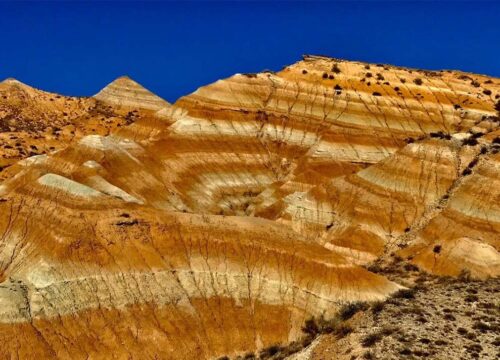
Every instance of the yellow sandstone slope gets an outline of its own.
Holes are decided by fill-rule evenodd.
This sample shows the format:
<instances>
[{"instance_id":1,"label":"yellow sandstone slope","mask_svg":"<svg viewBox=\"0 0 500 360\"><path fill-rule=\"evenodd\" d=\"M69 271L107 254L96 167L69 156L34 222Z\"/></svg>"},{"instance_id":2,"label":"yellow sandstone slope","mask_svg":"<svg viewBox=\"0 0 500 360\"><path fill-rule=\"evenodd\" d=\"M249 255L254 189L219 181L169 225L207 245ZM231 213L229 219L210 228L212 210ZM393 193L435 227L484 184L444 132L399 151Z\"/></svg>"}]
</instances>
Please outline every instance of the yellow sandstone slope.
<instances>
[{"instance_id":1,"label":"yellow sandstone slope","mask_svg":"<svg viewBox=\"0 0 500 360\"><path fill-rule=\"evenodd\" d=\"M119 78L92 98L69 98L42 92L10 80L0 84L0 121L4 145L14 137L45 151L37 155L0 146L5 165L0 186L0 341L0 358L122 359L201 359L236 354L298 339L304 320L311 316L331 316L345 302L381 300L402 286L361 266L396 253L432 274L455 275L466 270L479 279L500 274L500 160L499 79L453 71L432 72L309 56L277 73L240 74L204 87L170 105L129 78ZM54 123L62 129L60 137L52 136Z\"/></svg>"}]
</instances>

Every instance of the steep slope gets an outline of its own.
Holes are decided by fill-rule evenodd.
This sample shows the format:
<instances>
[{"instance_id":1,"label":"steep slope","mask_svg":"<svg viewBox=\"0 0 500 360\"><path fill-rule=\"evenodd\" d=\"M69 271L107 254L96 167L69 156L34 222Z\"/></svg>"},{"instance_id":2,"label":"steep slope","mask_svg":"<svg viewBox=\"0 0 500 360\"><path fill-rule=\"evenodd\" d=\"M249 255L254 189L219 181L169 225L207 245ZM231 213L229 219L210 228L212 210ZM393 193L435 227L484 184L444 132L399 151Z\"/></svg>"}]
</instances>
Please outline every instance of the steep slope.
<instances>
[{"instance_id":1,"label":"steep slope","mask_svg":"<svg viewBox=\"0 0 500 360\"><path fill-rule=\"evenodd\" d=\"M98 111L116 122L101 132L84 130L69 140L58 140L60 151L26 158L3 170L0 189L0 340L8 345L0 350L4 358L130 358L201 359L242 353L299 339L303 322L310 317L332 317L340 306L349 302L382 300L401 287L399 279L370 272L360 265L383 264L398 255L429 272L452 276L468 270L473 278L497 277L500 270L498 164L500 79L451 71L433 72L307 56L303 60L276 73L240 74L202 88L170 105L128 78L117 79L93 98L67 100L8 81L8 97L0 103L18 127L32 116L40 126L31 133L40 137L49 121L61 121L70 101L78 104L69 125L85 129ZM30 98L15 102L10 93ZM25 130L8 128L18 134Z\"/></svg>"}]
</instances>

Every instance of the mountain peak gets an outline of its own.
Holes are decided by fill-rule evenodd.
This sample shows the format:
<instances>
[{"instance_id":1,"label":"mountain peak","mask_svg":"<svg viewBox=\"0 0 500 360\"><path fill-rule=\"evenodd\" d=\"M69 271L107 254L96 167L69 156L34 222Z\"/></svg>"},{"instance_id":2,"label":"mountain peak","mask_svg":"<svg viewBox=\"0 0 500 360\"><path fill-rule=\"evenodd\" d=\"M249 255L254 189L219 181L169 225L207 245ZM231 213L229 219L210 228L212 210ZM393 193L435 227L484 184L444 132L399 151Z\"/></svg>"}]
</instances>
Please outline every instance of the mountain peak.
<instances>
[{"instance_id":1,"label":"mountain peak","mask_svg":"<svg viewBox=\"0 0 500 360\"><path fill-rule=\"evenodd\" d=\"M20 81L12 77L9 77L0 82L0 84L11 85L16 85L25 87L29 87L32 88L28 85L27 85Z\"/></svg>"},{"instance_id":2,"label":"mountain peak","mask_svg":"<svg viewBox=\"0 0 500 360\"><path fill-rule=\"evenodd\" d=\"M169 105L169 103L163 99L148 90L128 76L121 76L114 80L93 97L103 102L126 107L135 107L157 111Z\"/></svg>"}]
</instances>

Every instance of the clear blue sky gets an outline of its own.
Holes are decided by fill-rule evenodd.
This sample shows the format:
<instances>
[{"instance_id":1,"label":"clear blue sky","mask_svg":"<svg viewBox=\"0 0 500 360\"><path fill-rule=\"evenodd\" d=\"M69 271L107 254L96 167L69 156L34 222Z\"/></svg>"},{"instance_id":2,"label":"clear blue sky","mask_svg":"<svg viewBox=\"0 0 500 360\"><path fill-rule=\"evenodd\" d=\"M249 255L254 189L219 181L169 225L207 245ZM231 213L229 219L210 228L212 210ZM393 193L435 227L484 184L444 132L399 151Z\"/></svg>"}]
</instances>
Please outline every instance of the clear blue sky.
<instances>
[{"instance_id":1,"label":"clear blue sky","mask_svg":"<svg viewBox=\"0 0 500 360\"><path fill-rule=\"evenodd\" d=\"M348 59L378 62L428 69L460 69L500 77L500 2L354 2L334 3L288 2L174 3L55 3L0 3L0 78L14 77L35 87L71 95L92 95L116 77L127 74L170 102L204 85L239 72L255 72L265 69L277 70L300 59L302 54L319 54Z\"/></svg>"}]
</instances>

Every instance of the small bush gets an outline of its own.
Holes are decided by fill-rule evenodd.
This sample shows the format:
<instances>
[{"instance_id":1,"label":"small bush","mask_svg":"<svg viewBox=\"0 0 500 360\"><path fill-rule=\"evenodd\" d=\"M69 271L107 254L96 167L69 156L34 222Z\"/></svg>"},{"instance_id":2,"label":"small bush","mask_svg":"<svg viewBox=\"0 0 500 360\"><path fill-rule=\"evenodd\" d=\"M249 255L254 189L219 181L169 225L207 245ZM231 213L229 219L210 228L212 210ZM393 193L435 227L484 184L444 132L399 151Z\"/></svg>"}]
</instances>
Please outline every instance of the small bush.
<instances>
[{"instance_id":1,"label":"small bush","mask_svg":"<svg viewBox=\"0 0 500 360\"><path fill-rule=\"evenodd\" d=\"M277 345L272 345L268 347L263 349L259 354L259 358L262 359L267 359L272 357L277 354L281 352L282 348L281 346Z\"/></svg>"},{"instance_id":2,"label":"small bush","mask_svg":"<svg viewBox=\"0 0 500 360\"><path fill-rule=\"evenodd\" d=\"M412 353L411 349L407 348L403 348L399 353L402 355L411 355Z\"/></svg>"},{"instance_id":3,"label":"small bush","mask_svg":"<svg viewBox=\"0 0 500 360\"><path fill-rule=\"evenodd\" d=\"M484 94L489 96L490 95L492 94L491 90L487 89L483 90L483 92Z\"/></svg>"},{"instance_id":4,"label":"small bush","mask_svg":"<svg viewBox=\"0 0 500 360\"><path fill-rule=\"evenodd\" d=\"M372 304L372 310L373 314L377 314L381 312L384 309L385 303L381 301L378 301Z\"/></svg>"},{"instance_id":5,"label":"small bush","mask_svg":"<svg viewBox=\"0 0 500 360\"><path fill-rule=\"evenodd\" d=\"M302 328L302 332L303 332L312 336L316 336L319 332L319 328L317 323L315 319L313 318L311 318L307 320Z\"/></svg>"},{"instance_id":6,"label":"small bush","mask_svg":"<svg viewBox=\"0 0 500 360\"><path fill-rule=\"evenodd\" d=\"M370 72L368 72L365 74L366 78L371 78L372 77L372 73Z\"/></svg>"},{"instance_id":7,"label":"small bush","mask_svg":"<svg viewBox=\"0 0 500 360\"><path fill-rule=\"evenodd\" d=\"M446 320L451 321L455 321L456 319L454 315L450 314L445 314L443 318Z\"/></svg>"},{"instance_id":8,"label":"small bush","mask_svg":"<svg viewBox=\"0 0 500 360\"><path fill-rule=\"evenodd\" d=\"M377 92L373 92L372 95L375 96L382 96L381 93Z\"/></svg>"},{"instance_id":9,"label":"small bush","mask_svg":"<svg viewBox=\"0 0 500 360\"><path fill-rule=\"evenodd\" d=\"M337 64L334 64L331 70L333 72L337 74L342 72L341 71Z\"/></svg>"},{"instance_id":10,"label":"small bush","mask_svg":"<svg viewBox=\"0 0 500 360\"><path fill-rule=\"evenodd\" d=\"M353 330L354 329L350 326L344 323L342 323L336 328L335 333L339 338L342 338L350 334Z\"/></svg>"},{"instance_id":11,"label":"small bush","mask_svg":"<svg viewBox=\"0 0 500 360\"><path fill-rule=\"evenodd\" d=\"M339 312L339 316L342 321L345 321L351 318L357 313L361 311L364 311L368 309L368 304L364 302L354 302L346 305L341 308Z\"/></svg>"},{"instance_id":12,"label":"small bush","mask_svg":"<svg viewBox=\"0 0 500 360\"><path fill-rule=\"evenodd\" d=\"M464 298L465 302L476 302L480 299L475 295L468 295Z\"/></svg>"},{"instance_id":13,"label":"small bush","mask_svg":"<svg viewBox=\"0 0 500 360\"><path fill-rule=\"evenodd\" d=\"M484 333L492 329L490 325L489 325L484 322L480 321L476 321L473 325L473 329L478 330L482 333Z\"/></svg>"},{"instance_id":14,"label":"small bush","mask_svg":"<svg viewBox=\"0 0 500 360\"><path fill-rule=\"evenodd\" d=\"M392 297L398 299L396 298L407 299L414 299L415 297L416 290L412 288L408 289L401 289L394 293Z\"/></svg>"},{"instance_id":15,"label":"small bush","mask_svg":"<svg viewBox=\"0 0 500 360\"><path fill-rule=\"evenodd\" d=\"M302 69L302 74L307 74L308 72L308 71L304 69L303 71Z\"/></svg>"},{"instance_id":16,"label":"small bush","mask_svg":"<svg viewBox=\"0 0 500 360\"><path fill-rule=\"evenodd\" d=\"M419 269L416 265L409 263L408 263L404 265L404 269L407 271L413 271L418 272L419 270Z\"/></svg>"},{"instance_id":17,"label":"small bush","mask_svg":"<svg viewBox=\"0 0 500 360\"><path fill-rule=\"evenodd\" d=\"M323 73L322 77L323 79L327 79L328 78L328 74L326 72L324 73Z\"/></svg>"},{"instance_id":18,"label":"small bush","mask_svg":"<svg viewBox=\"0 0 500 360\"><path fill-rule=\"evenodd\" d=\"M478 143L477 139L473 137L471 137L464 139L462 142L463 145L472 146L474 146L478 144Z\"/></svg>"},{"instance_id":19,"label":"small bush","mask_svg":"<svg viewBox=\"0 0 500 360\"><path fill-rule=\"evenodd\" d=\"M417 85L422 85L423 83L422 79L418 78L415 78L413 82Z\"/></svg>"},{"instance_id":20,"label":"small bush","mask_svg":"<svg viewBox=\"0 0 500 360\"><path fill-rule=\"evenodd\" d=\"M373 333L367 335L362 339L361 343L363 347L370 347L381 341L382 337L383 336L379 333Z\"/></svg>"},{"instance_id":21,"label":"small bush","mask_svg":"<svg viewBox=\"0 0 500 360\"><path fill-rule=\"evenodd\" d=\"M442 248L441 245L435 245L433 249L433 252L437 254L439 254L440 253Z\"/></svg>"}]
</instances>

